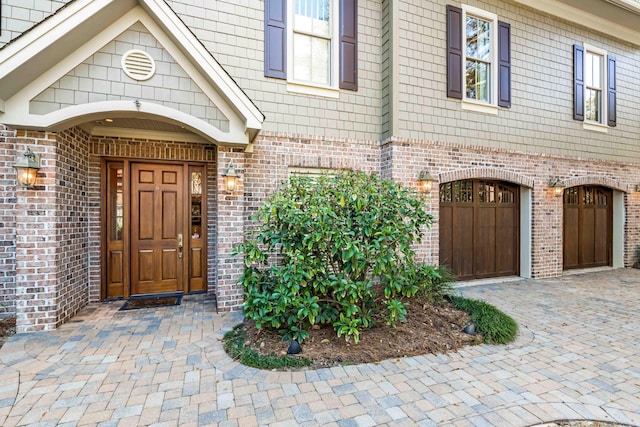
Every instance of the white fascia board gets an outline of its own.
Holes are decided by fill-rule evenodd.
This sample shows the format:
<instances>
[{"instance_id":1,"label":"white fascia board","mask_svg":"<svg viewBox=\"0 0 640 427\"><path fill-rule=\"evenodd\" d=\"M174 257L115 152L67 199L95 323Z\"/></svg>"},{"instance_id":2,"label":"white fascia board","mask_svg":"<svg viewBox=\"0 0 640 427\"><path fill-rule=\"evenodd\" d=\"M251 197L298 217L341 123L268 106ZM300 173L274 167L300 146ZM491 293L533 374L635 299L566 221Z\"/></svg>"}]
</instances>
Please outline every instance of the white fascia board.
<instances>
[{"instance_id":1,"label":"white fascia board","mask_svg":"<svg viewBox=\"0 0 640 427\"><path fill-rule=\"evenodd\" d=\"M8 109L9 113L0 115L0 122L12 127L39 130L59 131L73 126L83 122L98 120L103 118L107 115L114 117L132 117L147 118L164 121L171 117L171 122L178 123L187 130L201 137L208 142L226 145L247 146L249 142L244 130L232 129L228 132L224 132L205 121L188 114L172 108L146 101L136 103L130 99L125 101L105 101L71 106L43 115L36 115L18 111L18 109ZM24 104L20 105L24 109Z\"/></svg>"},{"instance_id":2,"label":"white fascia board","mask_svg":"<svg viewBox=\"0 0 640 427\"><path fill-rule=\"evenodd\" d=\"M108 5L114 2L114 0L77 0L68 4L64 9L45 20L0 50L0 79L10 72L26 62L30 59L51 47L59 39L68 33L75 27L89 18L97 14ZM137 0L115 0L129 9L135 6Z\"/></svg>"},{"instance_id":3,"label":"white fascia board","mask_svg":"<svg viewBox=\"0 0 640 427\"><path fill-rule=\"evenodd\" d=\"M596 31L604 33L633 44L640 46L640 29L635 30L622 26L603 18L585 11L555 0L514 0L516 2L560 18L592 29Z\"/></svg>"},{"instance_id":4,"label":"white fascia board","mask_svg":"<svg viewBox=\"0 0 640 427\"><path fill-rule=\"evenodd\" d=\"M636 0L605 0L607 1L618 6L628 10L633 13L640 14L640 1Z\"/></svg>"},{"instance_id":5,"label":"white fascia board","mask_svg":"<svg viewBox=\"0 0 640 427\"><path fill-rule=\"evenodd\" d=\"M248 127L255 127L259 128L265 117L221 66L211 55L200 42L163 0L140 0L141 6L158 18L156 22L163 23L167 28L166 33L176 38L177 44L184 47L196 60L206 74L211 76L224 95L229 98L230 104L240 109L240 113L246 118Z\"/></svg>"}]
</instances>

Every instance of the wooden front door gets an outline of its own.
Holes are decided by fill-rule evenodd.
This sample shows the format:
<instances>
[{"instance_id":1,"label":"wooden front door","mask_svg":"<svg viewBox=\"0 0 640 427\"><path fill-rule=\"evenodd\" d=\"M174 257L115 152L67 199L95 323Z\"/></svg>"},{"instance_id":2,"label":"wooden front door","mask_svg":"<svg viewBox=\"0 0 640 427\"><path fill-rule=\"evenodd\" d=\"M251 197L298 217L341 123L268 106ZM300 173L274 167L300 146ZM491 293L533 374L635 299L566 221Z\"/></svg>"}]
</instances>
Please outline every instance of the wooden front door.
<instances>
[{"instance_id":1,"label":"wooden front door","mask_svg":"<svg viewBox=\"0 0 640 427\"><path fill-rule=\"evenodd\" d=\"M181 291L185 293L203 291L206 285L206 209L204 165L146 163L125 160L107 162L105 166L105 262L105 274L103 292L104 298L127 297L131 295Z\"/></svg>"},{"instance_id":2,"label":"wooden front door","mask_svg":"<svg viewBox=\"0 0 640 427\"><path fill-rule=\"evenodd\" d=\"M612 190L602 187L582 186L569 188L564 191L563 218L563 269L585 268L612 265Z\"/></svg>"},{"instance_id":3,"label":"wooden front door","mask_svg":"<svg viewBox=\"0 0 640 427\"><path fill-rule=\"evenodd\" d=\"M487 180L466 180L442 184L440 188L440 216L439 220L440 236L440 263L449 267L459 280L514 275L519 274L519 194L518 187L510 183Z\"/></svg>"},{"instance_id":4,"label":"wooden front door","mask_svg":"<svg viewBox=\"0 0 640 427\"><path fill-rule=\"evenodd\" d=\"M132 164L131 172L131 294L145 294L162 292L179 291L183 289L183 263L185 231L184 210L183 167L175 165Z\"/></svg>"}]
</instances>

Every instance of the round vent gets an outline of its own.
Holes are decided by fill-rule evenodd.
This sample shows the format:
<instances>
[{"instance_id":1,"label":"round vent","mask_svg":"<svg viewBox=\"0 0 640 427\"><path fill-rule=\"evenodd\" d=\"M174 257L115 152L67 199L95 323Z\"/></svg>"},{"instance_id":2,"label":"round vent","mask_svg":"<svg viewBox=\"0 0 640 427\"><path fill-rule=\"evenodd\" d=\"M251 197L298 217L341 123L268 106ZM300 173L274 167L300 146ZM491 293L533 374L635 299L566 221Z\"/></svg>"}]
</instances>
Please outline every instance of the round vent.
<instances>
[{"instance_id":1,"label":"round vent","mask_svg":"<svg viewBox=\"0 0 640 427\"><path fill-rule=\"evenodd\" d=\"M130 78L141 81L143 80L147 80L153 76L155 72L155 63L152 57L146 52L139 50L130 50L123 55L121 63L124 71Z\"/></svg>"}]
</instances>

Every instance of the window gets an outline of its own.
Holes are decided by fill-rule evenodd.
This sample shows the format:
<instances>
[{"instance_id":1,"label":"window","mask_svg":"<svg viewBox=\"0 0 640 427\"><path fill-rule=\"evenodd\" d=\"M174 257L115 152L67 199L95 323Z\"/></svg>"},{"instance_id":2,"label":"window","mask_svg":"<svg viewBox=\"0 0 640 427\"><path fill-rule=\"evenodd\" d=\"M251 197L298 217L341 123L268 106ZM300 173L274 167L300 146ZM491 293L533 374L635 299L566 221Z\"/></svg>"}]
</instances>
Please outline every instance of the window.
<instances>
[{"instance_id":1,"label":"window","mask_svg":"<svg viewBox=\"0 0 640 427\"><path fill-rule=\"evenodd\" d=\"M265 0L265 76L287 80L289 90L299 92L337 97L337 89L357 90L357 0Z\"/></svg>"},{"instance_id":2,"label":"window","mask_svg":"<svg viewBox=\"0 0 640 427\"><path fill-rule=\"evenodd\" d=\"M511 68L510 45L510 24L498 20L496 15L473 7L464 5L460 8L448 4L447 9L447 97L462 99L462 108L496 114L498 106L511 107Z\"/></svg>"},{"instance_id":3,"label":"window","mask_svg":"<svg viewBox=\"0 0 640 427\"><path fill-rule=\"evenodd\" d=\"M616 60L604 50L585 44L581 45L574 45L574 119L583 121L585 129L607 132L607 126L616 127Z\"/></svg>"},{"instance_id":4,"label":"window","mask_svg":"<svg viewBox=\"0 0 640 427\"><path fill-rule=\"evenodd\" d=\"M289 57L289 67L293 69L292 82L307 83L322 86L331 87L333 82L337 81L337 77L333 75L338 67L332 67L332 63L336 63L337 50L334 45L337 40L337 28L334 24L335 19L331 19L332 4L331 0L295 0L290 2L291 8L289 15L293 24L291 26L292 42L289 47L292 53Z\"/></svg>"},{"instance_id":5,"label":"window","mask_svg":"<svg viewBox=\"0 0 640 427\"><path fill-rule=\"evenodd\" d=\"M495 63L495 49L491 47L492 42L495 38L492 34L494 27L494 20L485 19L465 13L465 35L466 39L465 46L465 99L484 102L490 104L495 97L490 96L490 92L496 86L493 82L495 75L492 64Z\"/></svg>"},{"instance_id":6,"label":"window","mask_svg":"<svg viewBox=\"0 0 640 427\"><path fill-rule=\"evenodd\" d=\"M603 56L587 51L585 54L585 120L600 123L602 115L602 100L603 78L604 71L603 64L604 60Z\"/></svg>"}]
</instances>

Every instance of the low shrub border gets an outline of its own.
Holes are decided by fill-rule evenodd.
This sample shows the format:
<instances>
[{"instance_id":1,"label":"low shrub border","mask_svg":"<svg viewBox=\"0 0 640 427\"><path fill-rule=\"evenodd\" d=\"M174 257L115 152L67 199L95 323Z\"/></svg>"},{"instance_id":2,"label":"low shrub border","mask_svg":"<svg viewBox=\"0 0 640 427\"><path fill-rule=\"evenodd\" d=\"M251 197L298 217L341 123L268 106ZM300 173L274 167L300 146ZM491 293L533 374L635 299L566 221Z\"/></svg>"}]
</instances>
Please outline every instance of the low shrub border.
<instances>
[{"instance_id":1,"label":"low shrub border","mask_svg":"<svg viewBox=\"0 0 640 427\"><path fill-rule=\"evenodd\" d=\"M493 306L483 301L465 298L460 296L450 296L449 299L454 307L467 312L471 315L471 321L475 326L475 330L483 336L484 341L490 344L506 344L512 342L516 337L518 330L518 325L512 318Z\"/></svg>"},{"instance_id":2,"label":"low shrub border","mask_svg":"<svg viewBox=\"0 0 640 427\"><path fill-rule=\"evenodd\" d=\"M311 365L312 360L302 357L280 356L274 354L262 355L250 347L245 344L245 333L241 328L242 324L239 324L224 335L224 349L229 356L246 366L262 369L274 369L297 368L303 367Z\"/></svg>"}]
</instances>

